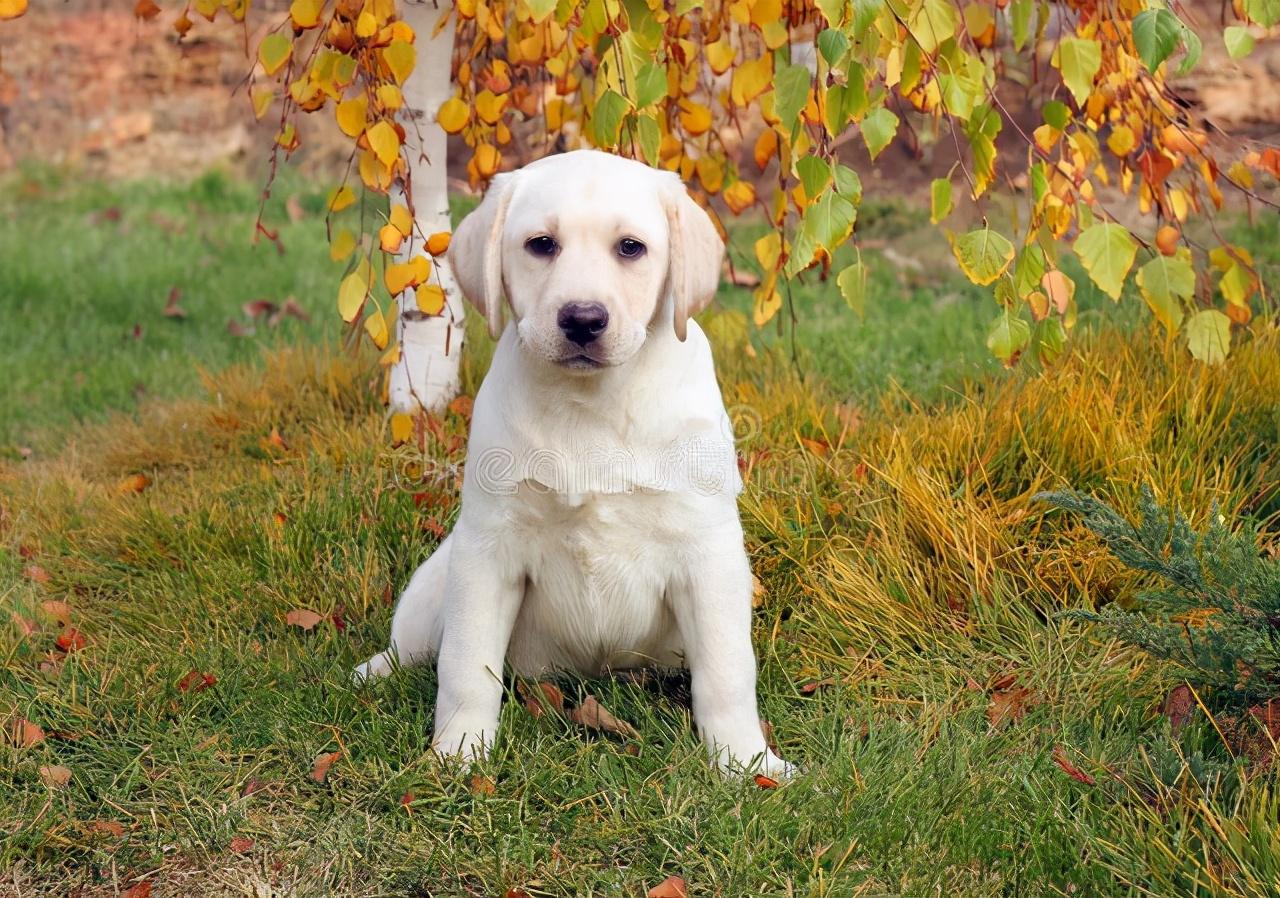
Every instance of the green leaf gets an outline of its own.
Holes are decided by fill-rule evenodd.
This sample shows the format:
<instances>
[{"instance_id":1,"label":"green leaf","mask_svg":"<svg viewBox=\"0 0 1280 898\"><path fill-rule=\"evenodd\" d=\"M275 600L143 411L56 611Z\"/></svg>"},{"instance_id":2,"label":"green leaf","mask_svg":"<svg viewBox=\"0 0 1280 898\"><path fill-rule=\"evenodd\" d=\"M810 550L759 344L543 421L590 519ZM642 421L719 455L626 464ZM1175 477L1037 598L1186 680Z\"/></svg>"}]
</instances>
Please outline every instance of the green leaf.
<instances>
[{"instance_id":1,"label":"green leaf","mask_svg":"<svg viewBox=\"0 0 1280 898\"><path fill-rule=\"evenodd\" d=\"M1195 358L1207 364L1215 365L1223 363L1230 351L1231 336L1230 329L1230 319L1223 313L1215 309L1205 309L1192 316L1187 323L1186 330L1189 349Z\"/></svg>"},{"instance_id":2,"label":"green leaf","mask_svg":"<svg viewBox=\"0 0 1280 898\"><path fill-rule=\"evenodd\" d=\"M1006 309L993 322L986 343L993 355L1008 365L1012 365L1016 360L1017 356L1027 345L1031 336L1031 328L1027 322Z\"/></svg>"},{"instance_id":3,"label":"green leaf","mask_svg":"<svg viewBox=\"0 0 1280 898\"><path fill-rule=\"evenodd\" d=\"M865 312L868 278L868 273L866 267L861 261L857 261L841 271L837 278L837 284L842 295L849 307L861 317Z\"/></svg>"},{"instance_id":4,"label":"green leaf","mask_svg":"<svg viewBox=\"0 0 1280 898\"><path fill-rule=\"evenodd\" d=\"M1243 5L1246 14L1251 21L1268 28L1280 22L1280 0L1244 0Z\"/></svg>"},{"instance_id":5,"label":"green leaf","mask_svg":"<svg viewBox=\"0 0 1280 898\"><path fill-rule=\"evenodd\" d=\"M613 147L617 145L622 118L628 110L630 105L627 99L611 89L607 89L597 101L591 117L591 124L596 145L602 147Z\"/></svg>"},{"instance_id":6,"label":"green leaf","mask_svg":"<svg viewBox=\"0 0 1280 898\"><path fill-rule=\"evenodd\" d=\"M1013 0L1010 9L1012 34L1015 51L1021 51L1026 44L1030 35L1030 28L1031 18L1034 7L1034 0Z\"/></svg>"},{"instance_id":7,"label":"green leaf","mask_svg":"<svg viewBox=\"0 0 1280 898\"><path fill-rule=\"evenodd\" d=\"M1224 31L1223 36L1224 43L1231 58L1239 59L1249 55L1255 47L1255 40L1246 26L1235 25L1227 27Z\"/></svg>"},{"instance_id":8,"label":"green leaf","mask_svg":"<svg viewBox=\"0 0 1280 898\"><path fill-rule=\"evenodd\" d=\"M861 203L863 189L861 180L856 171L842 164L837 164L835 168L835 176L836 192L850 199L855 206Z\"/></svg>"},{"instance_id":9,"label":"green leaf","mask_svg":"<svg viewBox=\"0 0 1280 898\"><path fill-rule=\"evenodd\" d=\"M959 18L956 5L950 0L925 0L908 23L909 30L923 51L930 54L936 50L938 46L955 35L959 24Z\"/></svg>"},{"instance_id":10,"label":"green leaf","mask_svg":"<svg viewBox=\"0 0 1280 898\"><path fill-rule=\"evenodd\" d=\"M1008 239L987 227L966 233L955 239L952 244L952 251L963 272L974 283L980 285L990 284L1006 271L1012 262L1015 254L1013 246Z\"/></svg>"},{"instance_id":11,"label":"green leaf","mask_svg":"<svg viewBox=\"0 0 1280 898\"><path fill-rule=\"evenodd\" d=\"M534 23L540 23L550 15L556 8L558 4L558 0L526 0L528 6L532 14L532 19Z\"/></svg>"},{"instance_id":12,"label":"green leaf","mask_svg":"<svg viewBox=\"0 0 1280 898\"><path fill-rule=\"evenodd\" d=\"M1093 80L1101 66L1101 48L1096 40L1076 37L1068 37L1061 40L1053 56L1053 62L1060 70L1063 80L1079 106L1083 107L1093 89Z\"/></svg>"},{"instance_id":13,"label":"green leaf","mask_svg":"<svg viewBox=\"0 0 1280 898\"><path fill-rule=\"evenodd\" d=\"M1181 76L1188 74L1194 67L1201 57L1203 48L1201 40L1194 30L1179 21L1182 40L1186 48L1186 55L1174 74Z\"/></svg>"},{"instance_id":14,"label":"green leaf","mask_svg":"<svg viewBox=\"0 0 1280 898\"><path fill-rule=\"evenodd\" d=\"M802 65L788 65L780 67L775 75L775 113L784 125L794 127L798 121L800 114L808 100L811 76L808 68Z\"/></svg>"},{"instance_id":15,"label":"green leaf","mask_svg":"<svg viewBox=\"0 0 1280 898\"><path fill-rule=\"evenodd\" d=\"M1018 298L1024 298L1036 291L1040 290L1043 277L1049 269L1047 260L1043 249L1035 243L1031 243L1024 246L1018 256L1015 278L1015 290Z\"/></svg>"},{"instance_id":16,"label":"green leaf","mask_svg":"<svg viewBox=\"0 0 1280 898\"><path fill-rule=\"evenodd\" d=\"M1181 299L1188 299L1194 295L1196 280L1189 249L1181 246L1175 256L1156 255L1138 270L1135 280L1141 294L1153 313L1170 335L1177 332L1183 317Z\"/></svg>"},{"instance_id":17,"label":"green leaf","mask_svg":"<svg viewBox=\"0 0 1280 898\"><path fill-rule=\"evenodd\" d=\"M849 47L849 41L843 32L833 28L827 28L818 35L816 43L819 51L822 56L830 66L836 66Z\"/></svg>"},{"instance_id":18,"label":"green leaf","mask_svg":"<svg viewBox=\"0 0 1280 898\"><path fill-rule=\"evenodd\" d=\"M1055 316L1051 316L1039 322L1036 327L1035 334L1035 354L1041 365L1049 365L1061 355L1065 347L1066 341L1066 331L1061 319Z\"/></svg>"},{"instance_id":19,"label":"green leaf","mask_svg":"<svg viewBox=\"0 0 1280 898\"><path fill-rule=\"evenodd\" d=\"M930 220L932 224L937 224L949 215L953 208L952 191L952 185L949 178L940 178L932 181L931 188L931 213Z\"/></svg>"},{"instance_id":20,"label":"green leaf","mask_svg":"<svg viewBox=\"0 0 1280 898\"><path fill-rule=\"evenodd\" d=\"M856 208L849 199L831 190L827 191L805 210L800 228L793 243L784 274L792 276L805 268L813 259L820 248L832 253L850 235L856 216Z\"/></svg>"},{"instance_id":21,"label":"green leaf","mask_svg":"<svg viewBox=\"0 0 1280 898\"><path fill-rule=\"evenodd\" d=\"M274 75L290 57L292 50L292 41L280 32L266 35L262 40L258 49L259 60L267 76Z\"/></svg>"},{"instance_id":22,"label":"green leaf","mask_svg":"<svg viewBox=\"0 0 1280 898\"><path fill-rule=\"evenodd\" d=\"M1182 37L1182 25L1176 16L1167 9L1162 8L1146 9L1135 17L1132 24L1132 29L1135 46L1146 67L1153 73L1176 49Z\"/></svg>"},{"instance_id":23,"label":"green leaf","mask_svg":"<svg viewBox=\"0 0 1280 898\"><path fill-rule=\"evenodd\" d=\"M650 166L657 166L660 160L660 152L661 132L658 123L652 118L646 115L640 115L635 122L637 139L644 159Z\"/></svg>"},{"instance_id":24,"label":"green leaf","mask_svg":"<svg viewBox=\"0 0 1280 898\"><path fill-rule=\"evenodd\" d=\"M1042 116L1045 123L1060 131L1065 130L1072 117L1071 111L1063 102L1052 100L1045 104L1042 110Z\"/></svg>"},{"instance_id":25,"label":"green leaf","mask_svg":"<svg viewBox=\"0 0 1280 898\"><path fill-rule=\"evenodd\" d=\"M1220 291L1227 300L1234 305L1241 306L1247 306L1249 297L1254 289L1254 278L1247 268L1238 261L1233 260L1231 264L1221 278L1218 285Z\"/></svg>"},{"instance_id":26,"label":"green leaf","mask_svg":"<svg viewBox=\"0 0 1280 898\"><path fill-rule=\"evenodd\" d=\"M1134 261L1137 245L1124 227L1112 222L1098 222L1086 228L1077 238L1074 247L1076 253L1095 284L1114 300L1119 300L1125 279Z\"/></svg>"},{"instance_id":27,"label":"green leaf","mask_svg":"<svg viewBox=\"0 0 1280 898\"><path fill-rule=\"evenodd\" d=\"M832 179L832 169L830 163L816 156L807 155L800 158L796 163L796 171L806 196L810 198L817 198Z\"/></svg>"},{"instance_id":28,"label":"green leaf","mask_svg":"<svg viewBox=\"0 0 1280 898\"><path fill-rule=\"evenodd\" d=\"M668 81L665 67L654 63L648 63L638 71L634 80L634 98L635 106L642 109L662 99L667 95Z\"/></svg>"},{"instance_id":29,"label":"green leaf","mask_svg":"<svg viewBox=\"0 0 1280 898\"><path fill-rule=\"evenodd\" d=\"M983 106L974 112L969 121L965 123L965 133L969 141L974 163L973 170L975 185L975 198L982 195L994 180L996 171L995 167L997 152L995 140L1002 128L1003 118L990 106Z\"/></svg>"},{"instance_id":30,"label":"green leaf","mask_svg":"<svg viewBox=\"0 0 1280 898\"><path fill-rule=\"evenodd\" d=\"M865 117L860 124L860 129L870 155L873 160L892 142L899 125L899 117L887 108L882 106Z\"/></svg>"}]
</instances>

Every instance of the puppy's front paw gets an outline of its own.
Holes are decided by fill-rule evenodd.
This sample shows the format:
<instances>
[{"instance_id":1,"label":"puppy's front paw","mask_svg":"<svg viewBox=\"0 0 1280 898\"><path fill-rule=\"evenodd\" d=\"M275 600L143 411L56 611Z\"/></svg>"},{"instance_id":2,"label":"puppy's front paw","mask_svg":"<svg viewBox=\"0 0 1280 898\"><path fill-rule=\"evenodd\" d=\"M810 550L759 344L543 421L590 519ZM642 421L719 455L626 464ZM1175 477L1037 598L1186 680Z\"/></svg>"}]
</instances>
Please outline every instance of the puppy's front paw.
<instances>
[{"instance_id":1,"label":"puppy's front paw","mask_svg":"<svg viewBox=\"0 0 1280 898\"><path fill-rule=\"evenodd\" d=\"M367 681L381 678L390 674L392 670L392 664L387 652L381 652L353 669L351 674L352 682L358 685Z\"/></svg>"},{"instance_id":2,"label":"puppy's front paw","mask_svg":"<svg viewBox=\"0 0 1280 898\"><path fill-rule=\"evenodd\" d=\"M781 782L792 779L800 773L800 767L780 758L771 751L767 751L764 756L757 764L752 772L766 776L776 781Z\"/></svg>"}]
</instances>

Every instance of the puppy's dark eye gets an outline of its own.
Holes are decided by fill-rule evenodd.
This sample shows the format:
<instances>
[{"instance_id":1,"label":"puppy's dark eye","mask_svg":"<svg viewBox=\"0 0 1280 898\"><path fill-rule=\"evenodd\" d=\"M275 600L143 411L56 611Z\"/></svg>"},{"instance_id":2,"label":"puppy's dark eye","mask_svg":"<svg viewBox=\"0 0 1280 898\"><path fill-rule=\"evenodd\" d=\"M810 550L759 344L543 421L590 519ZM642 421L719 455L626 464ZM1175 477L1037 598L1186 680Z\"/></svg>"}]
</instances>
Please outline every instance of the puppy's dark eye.
<instances>
[{"instance_id":1,"label":"puppy's dark eye","mask_svg":"<svg viewBox=\"0 0 1280 898\"><path fill-rule=\"evenodd\" d=\"M617 251L618 255L624 258L637 258L643 255L646 251L646 246L641 242L632 238L622 238L617 245Z\"/></svg>"},{"instance_id":2,"label":"puppy's dark eye","mask_svg":"<svg viewBox=\"0 0 1280 898\"><path fill-rule=\"evenodd\" d=\"M528 238L524 245L526 250L530 253L536 256L549 258L554 256L559 251L559 245L552 237L545 235Z\"/></svg>"}]
</instances>

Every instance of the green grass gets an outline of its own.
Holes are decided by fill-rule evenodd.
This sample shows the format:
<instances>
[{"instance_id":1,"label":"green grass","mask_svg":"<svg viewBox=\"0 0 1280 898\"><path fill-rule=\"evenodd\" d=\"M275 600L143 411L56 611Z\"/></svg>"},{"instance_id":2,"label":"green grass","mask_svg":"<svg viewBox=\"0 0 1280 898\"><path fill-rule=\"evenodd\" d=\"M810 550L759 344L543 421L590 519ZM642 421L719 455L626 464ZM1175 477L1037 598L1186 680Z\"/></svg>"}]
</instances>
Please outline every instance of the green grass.
<instances>
[{"instance_id":1,"label":"green grass","mask_svg":"<svg viewBox=\"0 0 1280 898\"><path fill-rule=\"evenodd\" d=\"M208 187L149 188L140 195L197 230L215 214L230 237L204 282L221 285L181 327L182 353L136 358L174 397L134 402L121 358L97 358L91 342L65 348L60 328L31 325L23 351L47 368L45 390L7 411L13 435L56 434L60 448L0 461L0 608L41 626L34 634L11 627L0 644L0 718L36 721L48 738L26 749L0 744L0 869L16 895L104 894L146 878L159 896L252 894L638 896L670 873L685 876L693 895L1260 896L1280 892L1277 774L1234 761L1202 715L1175 738L1157 708L1174 676L1054 613L1129 596L1135 585L1077 525L1030 502L1036 490L1066 483L1103 492L1129 510L1144 480L1199 518L1212 506L1260 520L1274 541L1280 477L1280 335L1259 324L1223 370L1206 370L1152 346L1140 314L1116 328L1093 327L1044 377L992 367L982 344L992 305L945 273L904 274L875 259L880 297L859 320L817 283L797 288L805 319L796 344L746 328L740 292L707 317L730 407L750 410L760 426L741 446L752 466L742 506L755 568L766 589L756 616L762 708L783 754L805 768L797 781L769 791L712 774L692 733L680 690L622 681L565 681L571 700L589 691L641 733L625 743L507 702L497 752L483 768L493 794L429 753L434 674L415 669L362 689L349 684L349 668L386 644L393 596L454 517L455 494L436 490L418 507L414 450L388 448L370 359L314 344L327 333L330 302L313 300L313 326L282 335L302 347L259 350L223 336L241 292L331 295L325 275L295 271L307 251L303 219L286 256L237 248L253 217L252 191L220 181L217 202L190 199ZM140 227L112 240L113 270L147 272L152 242ZM41 605L64 600L88 644L65 658L52 647L58 628ZM1024 717L991 725L992 690L1009 679L1027 691ZM56 358L97 366L116 392L76 393ZM136 197L92 187L59 193L68 221L78 221L97 195ZM307 634L284 621L295 607L342 617ZM55 764L73 771L65 790L46 788L38 771ZM44 216L47 232L59 232L57 212L19 202L14 215ZM341 751L324 784L310 778L316 756ZM186 353L199 351L213 372L199 390ZM128 322L136 308L122 298L99 335ZM120 492L120 480L140 471L153 481L141 495ZM1052 760L1055 747L1095 783L1073 780ZM203 692L179 686L193 669L217 677ZM445 439L426 447L433 459L463 460ZM172 271L152 273L159 307ZM466 421L450 412L445 437L465 433ZM860 408L861 424L836 414L837 402ZM33 279L22 304L58 283Z\"/></svg>"}]
</instances>

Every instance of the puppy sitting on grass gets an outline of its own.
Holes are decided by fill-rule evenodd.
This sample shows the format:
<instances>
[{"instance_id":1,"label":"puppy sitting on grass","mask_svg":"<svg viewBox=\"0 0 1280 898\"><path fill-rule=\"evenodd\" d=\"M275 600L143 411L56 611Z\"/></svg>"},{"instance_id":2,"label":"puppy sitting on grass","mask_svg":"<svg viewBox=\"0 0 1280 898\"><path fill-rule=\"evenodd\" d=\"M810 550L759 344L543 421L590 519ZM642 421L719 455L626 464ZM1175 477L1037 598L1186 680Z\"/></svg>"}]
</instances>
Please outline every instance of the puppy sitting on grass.
<instances>
[{"instance_id":1,"label":"puppy sitting on grass","mask_svg":"<svg viewBox=\"0 0 1280 898\"><path fill-rule=\"evenodd\" d=\"M690 669L693 719L713 761L721 768L785 777L790 767L768 749L761 731L755 693L756 667L750 637L752 579L735 498L741 490L729 421L718 387L708 340L691 317L711 300L717 287L724 247L716 229L676 177L633 161L591 150L549 157L495 179L483 202L457 229L448 256L463 293L483 313L498 344L492 366L475 400L460 514L453 532L415 573L395 610L389 648L356 669L358 678L387 675L394 664L437 663L439 684L433 741L438 752L482 758L498 727L504 663L528 678L566 670L588 675L641 666ZM503 296L513 319L503 327Z\"/></svg>"}]
</instances>

